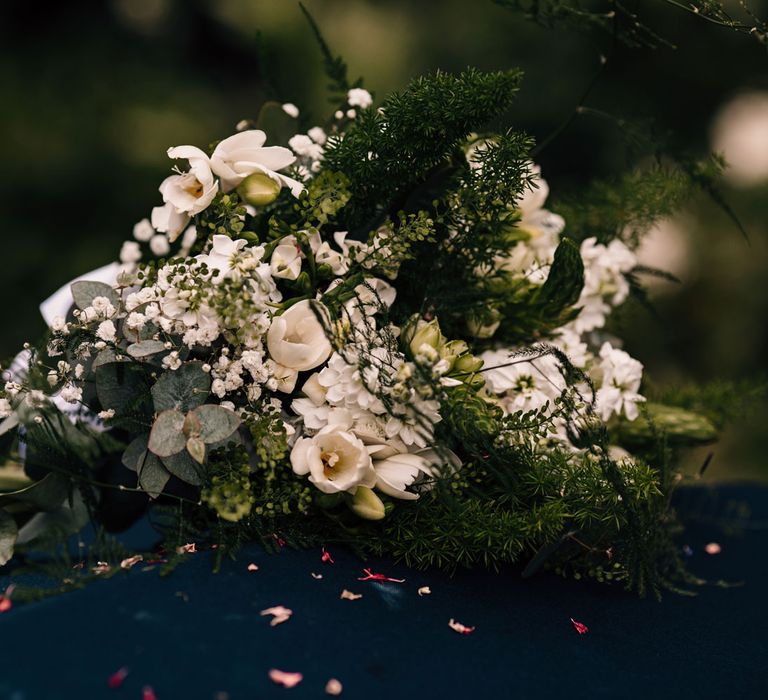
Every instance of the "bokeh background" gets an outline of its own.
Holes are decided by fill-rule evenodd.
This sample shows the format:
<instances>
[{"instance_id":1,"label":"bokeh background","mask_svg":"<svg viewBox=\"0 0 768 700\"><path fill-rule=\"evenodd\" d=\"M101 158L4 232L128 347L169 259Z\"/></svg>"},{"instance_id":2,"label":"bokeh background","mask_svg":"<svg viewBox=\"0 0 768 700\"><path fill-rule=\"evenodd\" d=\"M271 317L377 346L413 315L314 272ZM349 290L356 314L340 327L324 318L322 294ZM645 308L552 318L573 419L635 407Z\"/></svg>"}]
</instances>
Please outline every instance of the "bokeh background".
<instances>
[{"instance_id":1,"label":"bokeh background","mask_svg":"<svg viewBox=\"0 0 768 700\"><path fill-rule=\"evenodd\" d=\"M267 97L301 105L305 127L325 120L329 109L318 49L297 4L292 0L104 0L40 5L23 0L5 0L0 6L0 128L4 161L0 173L0 235L3 245L0 272L0 357L11 357L25 340L35 340L44 330L36 305L74 276L112 261L133 225L160 202L156 187L169 170L168 145L208 143L231 133L239 119L255 116ZM456 72L469 65L491 70L519 65L527 76L510 121L542 142L571 115L606 54L611 58L585 104L614 115L653 120L658 133L670 135L676 147L700 156L712 149L724 151L732 166L722 190L750 233L749 244L719 209L703 196L653 233L643 261L675 272L683 284L658 283L653 292L658 318L632 306L624 310L621 323L628 351L642 360L657 383L680 383L718 378L749 380L755 387L768 372L768 53L756 40L712 25L656 0L635 3L645 20L678 48L634 49L613 46L609 36L540 28L486 0L305 0L334 51L346 57L352 77L365 76L365 85L379 97L399 88L416 75L439 68ZM608 120L578 115L537 157L554 195L574 194L593 177L610 177L627 166L621 130ZM768 412L758 403L723 436L707 479L768 478ZM754 0L751 7L765 18L768 3ZM709 449L688 456L694 467Z\"/></svg>"}]
</instances>

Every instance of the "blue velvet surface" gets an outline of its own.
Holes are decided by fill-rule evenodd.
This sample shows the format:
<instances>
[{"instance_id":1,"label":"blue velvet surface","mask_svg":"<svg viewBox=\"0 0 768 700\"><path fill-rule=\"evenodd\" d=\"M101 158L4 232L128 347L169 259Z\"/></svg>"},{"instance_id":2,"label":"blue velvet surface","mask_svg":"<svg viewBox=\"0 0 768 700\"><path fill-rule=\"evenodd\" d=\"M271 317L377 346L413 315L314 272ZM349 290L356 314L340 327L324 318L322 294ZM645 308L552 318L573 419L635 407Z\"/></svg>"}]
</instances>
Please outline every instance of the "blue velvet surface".
<instances>
[{"instance_id":1,"label":"blue velvet surface","mask_svg":"<svg viewBox=\"0 0 768 700\"><path fill-rule=\"evenodd\" d=\"M722 487L715 491L693 490L683 494L683 508L691 514L682 543L691 546L691 570L704 578L743 584L733 587L703 586L693 598L667 593L662 602L641 599L615 588L543 574L523 581L517 569L498 573L461 571L453 577L435 571L417 572L387 561L362 562L345 551L332 551L336 564L321 563L319 551L266 553L256 547L243 551L236 562L226 561L220 574L211 574L211 553L198 553L167 578L137 566L128 573L52 599L12 609L0 617L0 700L142 698L142 686L152 685L158 700L289 698L322 698L329 677L341 680L346 698L767 698L768 607L766 603L768 490L757 487ZM304 682L290 690L274 685L266 676L270 668L304 673ZM279 604L295 612L289 621L274 628L258 611ZM364 566L407 581L403 584L358 581ZM141 526L125 536L129 543L147 546L152 531ZM119 690L108 689L107 678L120 667L130 672ZM477 628L472 635L460 635L448 628L450 617ZM723 552L712 557L702 549L710 541L720 542ZM589 626L589 633L579 636L570 623L571 616ZM343 588L364 595L359 601L340 600ZM419 597L417 589L429 585L432 595ZM258 572L246 571L251 561L259 566Z\"/></svg>"}]
</instances>

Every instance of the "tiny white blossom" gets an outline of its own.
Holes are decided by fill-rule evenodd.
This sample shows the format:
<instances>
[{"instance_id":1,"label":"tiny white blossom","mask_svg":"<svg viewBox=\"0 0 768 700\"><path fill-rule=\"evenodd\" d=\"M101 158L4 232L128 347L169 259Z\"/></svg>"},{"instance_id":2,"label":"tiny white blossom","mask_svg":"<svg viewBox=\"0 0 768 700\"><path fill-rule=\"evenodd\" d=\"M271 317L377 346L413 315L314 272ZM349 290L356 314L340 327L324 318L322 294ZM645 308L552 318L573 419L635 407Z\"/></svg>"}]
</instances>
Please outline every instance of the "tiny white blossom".
<instances>
[{"instance_id":1,"label":"tiny white blossom","mask_svg":"<svg viewBox=\"0 0 768 700\"><path fill-rule=\"evenodd\" d=\"M155 256L160 257L167 255L170 251L170 245L168 237L162 234L157 234L152 237L149 242L149 246L151 251Z\"/></svg>"},{"instance_id":2,"label":"tiny white blossom","mask_svg":"<svg viewBox=\"0 0 768 700\"><path fill-rule=\"evenodd\" d=\"M291 103L286 103L282 105L283 111L291 117L296 119L299 115L299 109L295 104Z\"/></svg>"},{"instance_id":3,"label":"tiny white blossom","mask_svg":"<svg viewBox=\"0 0 768 700\"><path fill-rule=\"evenodd\" d=\"M68 403L76 403L82 401L82 388L70 384L61 389L60 396L62 400Z\"/></svg>"},{"instance_id":4,"label":"tiny white blossom","mask_svg":"<svg viewBox=\"0 0 768 700\"><path fill-rule=\"evenodd\" d=\"M115 409L108 409L102 411L98 413L98 417L102 420L106 421L112 419L115 415Z\"/></svg>"},{"instance_id":5,"label":"tiny white blossom","mask_svg":"<svg viewBox=\"0 0 768 700\"><path fill-rule=\"evenodd\" d=\"M0 401L0 419L4 419L11 415L12 411L12 407L8 399L2 398Z\"/></svg>"},{"instance_id":6,"label":"tiny white blossom","mask_svg":"<svg viewBox=\"0 0 768 700\"><path fill-rule=\"evenodd\" d=\"M122 246L119 258L121 263L134 263L139 261L142 256L139 244L134 241L125 241Z\"/></svg>"},{"instance_id":7,"label":"tiny white blossom","mask_svg":"<svg viewBox=\"0 0 768 700\"><path fill-rule=\"evenodd\" d=\"M373 99L370 93L366 90L362 88L351 88L347 94L347 103L352 107L358 107L362 109L366 109L372 105Z\"/></svg>"},{"instance_id":8,"label":"tiny white blossom","mask_svg":"<svg viewBox=\"0 0 768 700\"><path fill-rule=\"evenodd\" d=\"M148 218L144 218L133 226L133 235L136 240L140 242L147 242L151 239L155 232Z\"/></svg>"},{"instance_id":9,"label":"tiny white blossom","mask_svg":"<svg viewBox=\"0 0 768 700\"><path fill-rule=\"evenodd\" d=\"M316 143L320 145L325 145L327 138L327 136L324 130L320 126L315 126L308 130L308 136Z\"/></svg>"},{"instance_id":10,"label":"tiny white blossom","mask_svg":"<svg viewBox=\"0 0 768 700\"><path fill-rule=\"evenodd\" d=\"M96 333L97 337L106 342L114 342L116 338L116 328L114 324L110 319L102 322L99 326Z\"/></svg>"}]
</instances>

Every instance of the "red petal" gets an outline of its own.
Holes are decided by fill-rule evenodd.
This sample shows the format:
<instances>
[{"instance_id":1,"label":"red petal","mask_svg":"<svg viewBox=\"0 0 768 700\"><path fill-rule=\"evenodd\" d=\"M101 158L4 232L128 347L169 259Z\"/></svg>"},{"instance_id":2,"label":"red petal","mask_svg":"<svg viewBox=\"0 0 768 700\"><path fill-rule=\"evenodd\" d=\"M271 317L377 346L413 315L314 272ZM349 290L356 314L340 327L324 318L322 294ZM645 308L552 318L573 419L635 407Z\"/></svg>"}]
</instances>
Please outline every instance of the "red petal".
<instances>
[{"instance_id":1,"label":"red petal","mask_svg":"<svg viewBox=\"0 0 768 700\"><path fill-rule=\"evenodd\" d=\"M570 619L576 631L581 635L585 634L590 630L586 625L571 618Z\"/></svg>"},{"instance_id":2,"label":"red petal","mask_svg":"<svg viewBox=\"0 0 768 700\"><path fill-rule=\"evenodd\" d=\"M116 689L120 687L128 674L128 670L126 667L122 667L108 678L108 686L112 689Z\"/></svg>"}]
</instances>

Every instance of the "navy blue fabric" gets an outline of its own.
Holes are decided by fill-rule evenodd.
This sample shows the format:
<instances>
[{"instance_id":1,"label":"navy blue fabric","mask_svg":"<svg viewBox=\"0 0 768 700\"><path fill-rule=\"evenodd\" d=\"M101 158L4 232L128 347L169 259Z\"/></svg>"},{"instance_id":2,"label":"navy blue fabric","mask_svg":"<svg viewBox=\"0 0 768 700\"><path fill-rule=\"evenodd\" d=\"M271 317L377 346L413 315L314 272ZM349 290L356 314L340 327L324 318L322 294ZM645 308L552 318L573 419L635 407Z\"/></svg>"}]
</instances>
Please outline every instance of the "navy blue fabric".
<instances>
[{"instance_id":1,"label":"navy blue fabric","mask_svg":"<svg viewBox=\"0 0 768 700\"><path fill-rule=\"evenodd\" d=\"M319 551L267 554L256 547L243 551L236 562L226 562L220 575L211 574L211 553L198 553L167 578L138 566L126 574L50 600L11 609L0 617L0 700L96 699L141 698L143 685L152 685L159 700L251 700L255 698L322 698L329 677L341 680L346 698L724 698L768 698L768 606L766 602L768 488L722 487L715 491L693 490L683 495L683 504L692 514L682 543L691 546L691 570L710 581L725 580L744 584L729 588L705 585L694 599L668 593L661 602L639 599L616 588L544 574L524 581L516 569L499 573L461 572L451 578L437 571L419 572L384 561L362 562L349 553L334 550L335 565L321 563ZM304 682L290 690L276 686L266 676L270 668L304 673ZM289 621L274 628L258 611L280 604L295 612ZM358 581L365 566L407 581L403 584ZM107 677L123 665L131 670L120 690L108 689ZM450 617L477 628L472 635L460 635L448 628ZM572 627L570 617L589 625L589 633L580 636ZM715 556L705 554L703 546L717 540L723 551ZM359 601L340 600L343 588L364 595ZM419 597L417 589L429 585L432 595ZM150 534L140 529L133 532L134 541ZM246 570L251 561L259 566L257 573ZM723 519L737 525L723 531Z\"/></svg>"}]
</instances>

